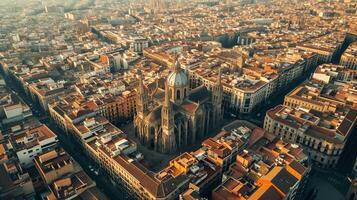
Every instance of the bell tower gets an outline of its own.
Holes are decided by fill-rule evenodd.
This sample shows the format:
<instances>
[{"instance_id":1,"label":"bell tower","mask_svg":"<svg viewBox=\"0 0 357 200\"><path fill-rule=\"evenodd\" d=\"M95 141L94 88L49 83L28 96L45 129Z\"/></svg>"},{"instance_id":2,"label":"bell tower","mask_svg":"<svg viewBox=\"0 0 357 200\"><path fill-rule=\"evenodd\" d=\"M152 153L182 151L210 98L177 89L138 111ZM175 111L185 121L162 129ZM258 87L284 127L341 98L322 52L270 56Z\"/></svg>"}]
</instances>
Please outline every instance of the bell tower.
<instances>
[{"instance_id":1,"label":"bell tower","mask_svg":"<svg viewBox=\"0 0 357 200\"><path fill-rule=\"evenodd\" d=\"M162 123L161 121L162 131L162 142L161 149L163 153L170 153L175 152L177 148L174 130L174 114L172 111L172 104L170 100L170 95L168 85L166 81L165 88L165 100L162 106L161 117Z\"/></svg>"},{"instance_id":2,"label":"bell tower","mask_svg":"<svg viewBox=\"0 0 357 200\"><path fill-rule=\"evenodd\" d=\"M145 89L143 81L143 76L141 70L139 73L139 83L137 91L137 100L136 105L137 115L141 118L143 119L146 115L148 111L148 97L147 92Z\"/></svg>"},{"instance_id":3,"label":"bell tower","mask_svg":"<svg viewBox=\"0 0 357 200\"><path fill-rule=\"evenodd\" d=\"M212 90L212 96L213 114L213 123L215 127L219 126L222 120L223 116L222 108L223 90L223 86L221 80L221 68L219 68L218 77L217 76L217 81L213 87Z\"/></svg>"}]
</instances>

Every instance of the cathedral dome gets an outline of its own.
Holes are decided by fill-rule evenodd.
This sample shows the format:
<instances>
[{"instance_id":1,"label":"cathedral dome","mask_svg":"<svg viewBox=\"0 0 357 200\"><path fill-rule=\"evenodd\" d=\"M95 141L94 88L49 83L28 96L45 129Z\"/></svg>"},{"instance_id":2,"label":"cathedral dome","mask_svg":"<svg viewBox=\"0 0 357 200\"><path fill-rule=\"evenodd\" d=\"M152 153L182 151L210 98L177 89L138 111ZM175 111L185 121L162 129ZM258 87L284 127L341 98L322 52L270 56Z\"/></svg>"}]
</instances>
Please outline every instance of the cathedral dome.
<instances>
[{"instance_id":1,"label":"cathedral dome","mask_svg":"<svg viewBox=\"0 0 357 200\"><path fill-rule=\"evenodd\" d=\"M168 77L168 85L172 87L184 87L188 85L188 79L186 73L182 70L178 70L180 71L175 71L171 73Z\"/></svg>"},{"instance_id":2,"label":"cathedral dome","mask_svg":"<svg viewBox=\"0 0 357 200\"><path fill-rule=\"evenodd\" d=\"M188 84L188 79L187 75L181 67L178 61L176 61L175 66L175 70L170 74L169 75L167 79L168 81L168 85L171 87L186 87Z\"/></svg>"}]
</instances>

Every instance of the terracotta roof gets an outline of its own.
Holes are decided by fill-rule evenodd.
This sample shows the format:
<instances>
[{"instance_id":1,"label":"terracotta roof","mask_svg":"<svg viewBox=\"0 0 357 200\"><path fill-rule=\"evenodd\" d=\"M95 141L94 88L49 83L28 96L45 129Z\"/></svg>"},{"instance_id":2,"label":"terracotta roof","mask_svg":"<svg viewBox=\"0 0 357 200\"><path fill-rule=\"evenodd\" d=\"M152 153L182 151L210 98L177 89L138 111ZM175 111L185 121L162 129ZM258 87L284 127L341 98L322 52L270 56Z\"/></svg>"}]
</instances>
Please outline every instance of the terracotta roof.
<instances>
[{"instance_id":1,"label":"terracotta roof","mask_svg":"<svg viewBox=\"0 0 357 200\"><path fill-rule=\"evenodd\" d=\"M170 193L176 189L179 185L180 184L188 181L187 177L184 175L180 175L174 178L170 177L164 180L160 181L155 178L155 174L154 173L150 171L139 163L135 161L131 162L128 162L128 158L123 155L119 155L113 158L113 159L130 174L138 180L142 186L150 192L153 196L158 198L167 196ZM104 152L108 153L107 151L103 149Z\"/></svg>"},{"instance_id":2,"label":"terracotta roof","mask_svg":"<svg viewBox=\"0 0 357 200\"><path fill-rule=\"evenodd\" d=\"M287 194L290 190L290 189L298 180L298 179L288 172L285 168L281 168L281 170L272 178L271 182L281 191L285 194Z\"/></svg>"},{"instance_id":3,"label":"terracotta roof","mask_svg":"<svg viewBox=\"0 0 357 200\"><path fill-rule=\"evenodd\" d=\"M211 151L218 155L219 157L224 158L230 154L230 150L225 146L215 141L211 138L207 138L203 143L203 145L208 147Z\"/></svg>"},{"instance_id":4,"label":"terracotta roof","mask_svg":"<svg viewBox=\"0 0 357 200\"><path fill-rule=\"evenodd\" d=\"M190 114L191 114L195 113L199 106L197 103L191 102L187 100L186 100L181 104L181 108L186 112Z\"/></svg>"},{"instance_id":5,"label":"terracotta roof","mask_svg":"<svg viewBox=\"0 0 357 200\"><path fill-rule=\"evenodd\" d=\"M279 193L272 185L266 184L262 186L255 191L250 198L247 199L251 200L279 200L283 199L281 195Z\"/></svg>"},{"instance_id":6,"label":"terracotta roof","mask_svg":"<svg viewBox=\"0 0 357 200\"><path fill-rule=\"evenodd\" d=\"M256 142L263 137L264 137L265 130L261 128L254 128L250 137L249 136L249 140L248 142L249 146L253 145Z\"/></svg>"},{"instance_id":7,"label":"terracotta roof","mask_svg":"<svg viewBox=\"0 0 357 200\"><path fill-rule=\"evenodd\" d=\"M337 130L338 133L344 136L348 135L351 131L355 125L357 117L357 110L353 109L351 109L347 114L344 119L340 125Z\"/></svg>"},{"instance_id":8,"label":"terracotta roof","mask_svg":"<svg viewBox=\"0 0 357 200\"><path fill-rule=\"evenodd\" d=\"M295 160L293 161L289 164L290 167L300 174L303 174L306 170L306 168L300 163Z\"/></svg>"}]
</instances>

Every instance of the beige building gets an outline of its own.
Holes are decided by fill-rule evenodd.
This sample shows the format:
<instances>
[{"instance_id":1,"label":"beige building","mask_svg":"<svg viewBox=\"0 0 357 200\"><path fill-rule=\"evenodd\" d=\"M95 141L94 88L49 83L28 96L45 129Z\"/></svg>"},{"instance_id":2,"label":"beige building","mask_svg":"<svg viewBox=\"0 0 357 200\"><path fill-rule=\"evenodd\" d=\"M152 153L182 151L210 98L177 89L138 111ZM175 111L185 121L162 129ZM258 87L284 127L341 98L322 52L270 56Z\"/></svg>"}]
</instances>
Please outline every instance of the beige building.
<instances>
[{"instance_id":1,"label":"beige building","mask_svg":"<svg viewBox=\"0 0 357 200\"><path fill-rule=\"evenodd\" d=\"M24 130L24 131L12 133L10 139L12 145L21 165L22 166L27 168L33 166L33 161L34 157L50 150L58 146L58 140L57 135L50 130L46 125L41 125L36 127L35 127ZM18 129L19 125L12 130Z\"/></svg>"},{"instance_id":2,"label":"beige building","mask_svg":"<svg viewBox=\"0 0 357 200\"><path fill-rule=\"evenodd\" d=\"M17 198L22 199L26 197L30 197L35 195L34 185L28 172L21 168L20 164L16 160L12 159L13 160L6 160L5 162L1 161L0 168L0 189L1 187L0 194L0 199L10 199ZM0 154L2 154L2 148L0 143Z\"/></svg>"},{"instance_id":3,"label":"beige building","mask_svg":"<svg viewBox=\"0 0 357 200\"><path fill-rule=\"evenodd\" d=\"M294 108L299 107L310 109L321 112L335 112L339 107L343 107L346 103L344 98L334 98L337 96L331 96L328 94L324 95L325 89L324 84L322 84L317 81L309 81L299 86L285 96L284 105L290 107ZM332 94L334 93L329 93Z\"/></svg>"},{"instance_id":4,"label":"beige building","mask_svg":"<svg viewBox=\"0 0 357 200\"><path fill-rule=\"evenodd\" d=\"M278 139L263 136L258 139L258 143L265 145L251 145L249 149L245 149L238 153L236 161L232 163L227 171L223 174L222 182L219 186L212 190L212 199L217 200L242 199L245 200L268 199L300 199L307 179L309 175L310 168L303 163L307 161L307 156L303 153L303 149L297 145L291 145L291 144ZM250 137L257 138L255 134Z\"/></svg>"},{"instance_id":5,"label":"beige building","mask_svg":"<svg viewBox=\"0 0 357 200\"><path fill-rule=\"evenodd\" d=\"M45 79L40 79L36 82L33 83L29 85L29 91L31 95L33 101L39 103L43 110L48 111L48 104L53 103L59 96L64 95L67 91L64 86L64 82L55 82L53 79L49 78L43 78Z\"/></svg>"},{"instance_id":6,"label":"beige building","mask_svg":"<svg viewBox=\"0 0 357 200\"><path fill-rule=\"evenodd\" d=\"M350 69L357 70L357 41L350 44L350 45L345 51L342 55L340 61L340 65L346 66L346 67Z\"/></svg>"},{"instance_id":7,"label":"beige building","mask_svg":"<svg viewBox=\"0 0 357 200\"><path fill-rule=\"evenodd\" d=\"M345 33L343 32L331 32L333 33L326 34L320 37L297 45L297 48L300 49L310 52L316 53L318 57L318 62L319 64L326 63L331 63L334 56L341 51L342 45L345 38Z\"/></svg>"},{"instance_id":8,"label":"beige building","mask_svg":"<svg viewBox=\"0 0 357 200\"><path fill-rule=\"evenodd\" d=\"M58 101L54 103L49 105L49 112L52 120L63 130L68 133L73 130L73 125L81 122L87 118L92 117L103 111L100 110L106 107L102 106L103 102L96 100L87 100L81 95L76 92L74 92L61 97L60 97Z\"/></svg>"},{"instance_id":9,"label":"beige building","mask_svg":"<svg viewBox=\"0 0 357 200\"><path fill-rule=\"evenodd\" d=\"M314 161L319 167L332 168L336 166L342 152L345 144L353 130L353 128L357 120L357 109L348 109L344 111L328 112L315 111L315 110L298 107L293 108L280 105L267 112L264 123L264 129L293 144L300 144L307 152L312 161Z\"/></svg>"},{"instance_id":10,"label":"beige building","mask_svg":"<svg viewBox=\"0 0 357 200\"><path fill-rule=\"evenodd\" d=\"M107 200L108 198L104 195L96 188L96 184L82 169L79 165L69 154L62 149L58 148L38 156L36 156L35 161L35 166L40 176L44 183L44 185L47 190L43 195L48 199L60 200L61 199L72 199L77 197L80 199L100 199Z\"/></svg>"},{"instance_id":11,"label":"beige building","mask_svg":"<svg viewBox=\"0 0 357 200\"><path fill-rule=\"evenodd\" d=\"M317 67L312 76L312 79L315 80L321 81L326 84L331 83L338 82L343 83L347 83L352 81L356 78L356 74L357 74L356 70L349 69L344 66L340 65L328 64L322 64Z\"/></svg>"},{"instance_id":12,"label":"beige building","mask_svg":"<svg viewBox=\"0 0 357 200\"><path fill-rule=\"evenodd\" d=\"M50 151L41 155L37 156L34 161L35 162L35 166L39 172L41 177L47 183L45 184L50 184L54 182L54 181L67 174L78 172L80 170L79 167L71 157L65 152L61 149L56 149L51 151Z\"/></svg>"},{"instance_id":13,"label":"beige building","mask_svg":"<svg viewBox=\"0 0 357 200\"><path fill-rule=\"evenodd\" d=\"M132 191L134 196L140 199L175 199L184 189L188 187L188 179L183 175L175 176L169 175L164 179L160 179L157 174L151 171L144 166L141 161L145 158L143 156L137 149L137 144L131 140L119 129L112 125L109 121L102 117L97 117L93 118L89 118L81 123L74 126L74 133L84 147L86 153L91 157L112 177L113 181L118 182Z\"/></svg>"},{"instance_id":14,"label":"beige building","mask_svg":"<svg viewBox=\"0 0 357 200\"><path fill-rule=\"evenodd\" d=\"M115 181L119 182L131 190L133 195L140 199L155 199L159 200L164 199L176 199L180 193L184 191L188 184L188 179L183 175L174 176L170 175L163 180L154 173L150 171L140 163L140 154L136 154L132 151L124 152L121 149L125 148L129 151L133 144L131 143L122 143L123 139L123 135L116 135L118 136L103 137L99 140L87 143L92 150L100 164L112 177ZM130 153L134 153L134 156L130 156Z\"/></svg>"}]
</instances>

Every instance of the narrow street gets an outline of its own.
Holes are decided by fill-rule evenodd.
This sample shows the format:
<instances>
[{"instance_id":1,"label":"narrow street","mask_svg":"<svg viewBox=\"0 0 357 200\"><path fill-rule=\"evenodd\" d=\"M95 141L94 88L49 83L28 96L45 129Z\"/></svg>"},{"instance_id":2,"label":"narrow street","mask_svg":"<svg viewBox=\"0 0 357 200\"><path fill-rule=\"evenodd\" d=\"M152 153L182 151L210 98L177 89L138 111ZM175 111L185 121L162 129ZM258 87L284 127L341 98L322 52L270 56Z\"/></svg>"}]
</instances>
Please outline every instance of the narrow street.
<instances>
[{"instance_id":1,"label":"narrow street","mask_svg":"<svg viewBox=\"0 0 357 200\"><path fill-rule=\"evenodd\" d=\"M97 187L101 190L111 199L117 199L130 200L134 199L129 193L126 189L114 183L106 172L99 167L97 163L87 156L79 143L75 139L70 137L60 129L52 122L50 121L45 124L57 134L61 145L80 165L89 176L97 183ZM98 170L98 175L94 173Z\"/></svg>"},{"instance_id":2,"label":"narrow street","mask_svg":"<svg viewBox=\"0 0 357 200\"><path fill-rule=\"evenodd\" d=\"M48 113L46 113L35 103L22 91L17 87L15 82L7 77L3 75L6 82L7 86L25 102L31 109L34 117L38 119L41 123L46 124L58 137L61 147L73 157L75 161L77 161L83 169L96 183L98 188L107 195L110 199L114 200L119 199L128 200L132 200L134 199L127 190L123 187L115 183L111 179L109 175L105 171L100 169L96 163L84 153L84 151L81 146L76 140L69 138L67 134L62 131L59 127L50 120ZM98 175L94 172L98 170Z\"/></svg>"}]
</instances>

